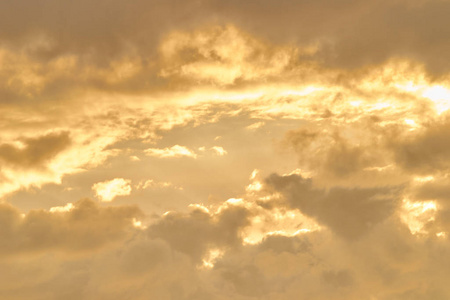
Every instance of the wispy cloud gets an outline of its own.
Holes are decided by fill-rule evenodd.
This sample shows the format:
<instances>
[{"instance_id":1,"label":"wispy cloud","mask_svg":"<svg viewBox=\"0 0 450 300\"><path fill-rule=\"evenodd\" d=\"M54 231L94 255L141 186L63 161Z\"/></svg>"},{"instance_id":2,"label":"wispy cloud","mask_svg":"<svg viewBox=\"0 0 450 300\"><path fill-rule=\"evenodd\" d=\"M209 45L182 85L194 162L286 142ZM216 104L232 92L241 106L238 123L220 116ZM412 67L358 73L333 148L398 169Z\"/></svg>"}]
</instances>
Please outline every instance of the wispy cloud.
<instances>
[{"instance_id":1,"label":"wispy cloud","mask_svg":"<svg viewBox=\"0 0 450 300\"><path fill-rule=\"evenodd\" d=\"M173 158L184 157L197 158L197 154L191 150L184 146L176 145L173 146L169 148L167 148L159 149L161 148L151 148L147 149L144 151L146 155L155 157L164 158Z\"/></svg>"}]
</instances>

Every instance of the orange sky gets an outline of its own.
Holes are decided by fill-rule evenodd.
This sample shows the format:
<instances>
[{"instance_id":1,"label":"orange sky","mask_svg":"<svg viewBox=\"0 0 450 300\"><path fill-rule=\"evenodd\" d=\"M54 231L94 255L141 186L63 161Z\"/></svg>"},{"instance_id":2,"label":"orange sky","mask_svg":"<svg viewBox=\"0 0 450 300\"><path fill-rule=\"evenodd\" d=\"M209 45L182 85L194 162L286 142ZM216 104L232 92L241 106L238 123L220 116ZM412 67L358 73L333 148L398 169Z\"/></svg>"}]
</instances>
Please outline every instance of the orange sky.
<instances>
[{"instance_id":1,"label":"orange sky","mask_svg":"<svg viewBox=\"0 0 450 300\"><path fill-rule=\"evenodd\" d=\"M30 299L287 300L298 299L335 300L450 300L449 186L450 162L450 39L450 2L445 0L288 1L150 0L41 0L0 1L0 300Z\"/></svg>"}]
</instances>

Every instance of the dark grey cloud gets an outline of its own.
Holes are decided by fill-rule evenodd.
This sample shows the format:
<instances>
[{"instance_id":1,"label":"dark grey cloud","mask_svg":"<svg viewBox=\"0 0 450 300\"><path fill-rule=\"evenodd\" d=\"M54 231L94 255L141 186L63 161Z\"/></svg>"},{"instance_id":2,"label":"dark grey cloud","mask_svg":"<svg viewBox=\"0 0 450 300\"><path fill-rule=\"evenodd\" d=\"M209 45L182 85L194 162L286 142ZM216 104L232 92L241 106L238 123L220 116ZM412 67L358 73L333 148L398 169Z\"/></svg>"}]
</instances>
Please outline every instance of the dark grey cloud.
<instances>
[{"instance_id":1,"label":"dark grey cloud","mask_svg":"<svg viewBox=\"0 0 450 300\"><path fill-rule=\"evenodd\" d=\"M241 230L250 224L249 219L251 212L243 207L231 206L222 210L217 215L213 216L206 212L196 209L189 214L170 213L148 229L149 235L154 238L159 238L168 242L172 248L188 255L198 264L210 248L226 248L238 246L242 244Z\"/></svg>"},{"instance_id":2,"label":"dark grey cloud","mask_svg":"<svg viewBox=\"0 0 450 300\"><path fill-rule=\"evenodd\" d=\"M361 237L376 225L386 219L394 213L400 202L400 188L396 187L362 188L349 188L333 187L328 190L315 188L311 179L306 179L298 175L281 176L276 174L273 174L266 179L266 183L277 191L281 192L285 196L287 203L290 207L297 208L304 214L314 218L321 224L327 226L330 230L343 237L349 239L355 239Z\"/></svg>"},{"instance_id":3,"label":"dark grey cloud","mask_svg":"<svg viewBox=\"0 0 450 300\"><path fill-rule=\"evenodd\" d=\"M172 29L186 29L201 25L216 23L235 23L246 30L278 42L295 42L301 44L325 41L325 46L317 55L317 59L331 65L351 67L381 62L392 57L401 56L424 61L431 71L444 72L449 70L447 52L449 45L444 37L448 34L449 22L447 16L450 9L450 4L446 1L362 1L350 0L337 3L328 0L314 1L279 1L269 0L256 2L228 1L162 1L158 0L146 1L80 1L75 2L47 0L34 3L24 0L18 1L3 1L0 7L0 38L5 42L20 41L32 35L46 34L55 45L46 50L44 46L37 52L44 56L52 56L62 53L78 52L95 53L99 59L115 53L120 53L134 47L142 54L152 50L160 37Z\"/></svg>"},{"instance_id":4,"label":"dark grey cloud","mask_svg":"<svg viewBox=\"0 0 450 300\"><path fill-rule=\"evenodd\" d=\"M351 178L355 180L372 172L378 172L378 176L391 171L390 176L396 176L405 183L410 179L404 176L417 175L445 174L450 167L450 137L448 133L450 129L450 119L447 112L430 119L428 113L424 108L423 119L417 119L418 127L411 128L403 122L410 117L415 119L415 112L410 115L407 113L401 114L400 121L391 121L389 116L367 114L362 112L356 117L360 120L350 122L350 126L337 120L341 116L334 116L332 121L320 122L294 130L287 131L281 144L284 148L291 149L297 154L299 167L306 170L314 172L320 176L327 176L328 180L347 180Z\"/></svg>"},{"instance_id":5,"label":"dark grey cloud","mask_svg":"<svg viewBox=\"0 0 450 300\"><path fill-rule=\"evenodd\" d=\"M140 54L154 50L156 43L161 36L169 30L181 25L195 24L208 17L203 11L202 5L205 1L143 1L139 0L129 1L116 0L110 1L98 1L94 3L89 1L63 1L45 0L38 3L24 0L20 1L6 1L1 4L1 23L0 38L3 42L12 44L23 43L35 37L43 37L48 40L48 44L44 39L40 47L29 50L45 59L66 53L92 53L98 62L109 62L102 59L123 53L130 48L137 47Z\"/></svg>"},{"instance_id":6,"label":"dark grey cloud","mask_svg":"<svg viewBox=\"0 0 450 300\"><path fill-rule=\"evenodd\" d=\"M173 31L189 32L197 29L207 30L211 25L225 26L230 24L249 34L251 38L243 39L246 46L254 46L252 38L260 40L265 47L256 47L246 61L257 67L274 65L277 57L271 46L315 47L315 51L289 51L290 58L280 72L261 74L257 76L236 76L237 81L231 80L230 85L238 85L248 81L258 83L268 81L279 82L291 75L290 71L311 62L311 68L351 70L383 63L393 58L402 58L424 64L427 71L435 77L450 72L449 54L450 45L444 37L448 34L449 22L445 16L450 10L450 4L446 1L372 1L350 0L337 3L328 0L314 1L282 1L268 0L255 2L204 0L176 1L143 0L82 1L77 2L48 0L32 3L26 0L4 1L0 4L0 47L19 56L13 59L3 57L4 68L0 75L4 80L0 93L3 102L13 103L18 100L38 97L42 100L67 98L67 91L78 92L88 89L104 91L117 91L131 94L179 89L188 89L193 86L217 84L216 80L201 80L188 76L159 76L161 71L168 67L160 51L161 42ZM174 64L182 67L194 61L203 63L214 62L220 65L228 60L207 46L200 51L197 47L187 45L171 59ZM136 72L125 76L116 67L125 60L130 60ZM54 66L63 65L62 61L72 60L69 74L55 70ZM32 69L17 75L18 57L28 66L33 65ZM32 73L34 79L30 81L27 73ZM42 83L33 82L36 75Z\"/></svg>"},{"instance_id":7,"label":"dark grey cloud","mask_svg":"<svg viewBox=\"0 0 450 300\"><path fill-rule=\"evenodd\" d=\"M381 152L384 150L381 143L376 140L381 135L363 121L358 124L358 129L351 129L355 137L348 138L348 133L349 129L343 124L329 126L329 124L322 124L314 126L310 126L286 132L282 145L294 150L298 157L299 164L302 169L306 169L336 178L348 178L357 174L361 174L365 168L381 165L387 160L386 153ZM364 138L359 138L360 132L364 132ZM315 127L323 127L321 131Z\"/></svg>"},{"instance_id":8,"label":"dark grey cloud","mask_svg":"<svg viewBox=\"0 0 450 300\"><path fill-rule=\"evenodd\" d=\"M24 146L20 147L8 143L0 144L0 161L7 165L11 165L15 167L24 168L38 168L45 167L45 164L69 146L71 142L71 140L68 132L60 132L58 133L51 133L41 136L33 138L24 138L19 142L22 142Z\"/></svg>"},{"instance_id":9,"label":"dark grey cloud","mask_svg":"<svg viewBox=\"0 0 450 300\"><path fill-rule=\"evenodd\" d=\"M445 172L450 166L450 118L444 115L443 117L430 122L422 129L403 138L398 136L390 136L388 142L394 154L395 160L399 165L407 171L422 174L428 174L436 172Z\"/></svg>"},{"instance_id":10,"label":"dark grey cloud","mask_svg":"<svg viewBox=\"0 0 450 300\"><path fill-rule=\"evenodd\" d=\"M448 21L445 16L450 10L450 4L446 1L364 1L354 0L334 2L325 0L321 1L275 1L269 0L261 2L247 2L243 3L238 1L216 2L216 6L243 27L274 40L295 41L300 44L307 44L313 42L322 42L324 47L313 57L328 66L351 68L380 63L394 57L400 57L424 62L428 70L436 74L449 71L449 64L445 54L450 46L444 37L448 32Z\"/></svg>"}]
</instances>

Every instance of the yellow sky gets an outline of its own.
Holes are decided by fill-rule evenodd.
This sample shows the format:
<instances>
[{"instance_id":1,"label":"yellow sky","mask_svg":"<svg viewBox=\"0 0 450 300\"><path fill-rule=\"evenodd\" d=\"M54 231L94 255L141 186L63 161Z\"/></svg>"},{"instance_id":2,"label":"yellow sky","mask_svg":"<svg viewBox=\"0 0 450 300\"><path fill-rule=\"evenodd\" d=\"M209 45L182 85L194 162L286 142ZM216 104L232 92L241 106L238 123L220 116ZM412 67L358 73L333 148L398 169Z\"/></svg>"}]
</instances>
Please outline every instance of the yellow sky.
<instances>
[{"instance_id":1,"label":"yellow sky","mask_svg":"<svg viewBox=\"0 0 450 300\"><path fill-rule=\"evenodd\" d=\"M0 1L0 300L28 299L287 300L298 299L335 300L450 300L449 184L450 164L450 84L449 1L440 0L290 1L148 0L84 0Z\"/></svg>"}]
</instances>

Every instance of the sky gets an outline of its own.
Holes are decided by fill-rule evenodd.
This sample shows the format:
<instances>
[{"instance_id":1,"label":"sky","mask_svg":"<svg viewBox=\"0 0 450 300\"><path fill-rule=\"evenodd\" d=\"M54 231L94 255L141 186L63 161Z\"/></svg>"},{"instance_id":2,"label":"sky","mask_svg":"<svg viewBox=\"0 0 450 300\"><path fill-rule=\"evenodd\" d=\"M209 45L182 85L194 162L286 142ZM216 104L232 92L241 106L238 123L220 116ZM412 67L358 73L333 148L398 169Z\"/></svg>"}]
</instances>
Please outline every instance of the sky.
<instances>
[{"instance_id":1,"label":"sky","mask_svg":"<svg viewBox=\"0 0 450 300\"><path fill-rule=\"evenodd\" d=\"M223 300L450 300L450 20L449 0L262 0L258 1L214 0L4 0L0 2L0 299Z\"/></svg>"}]
</instances>

